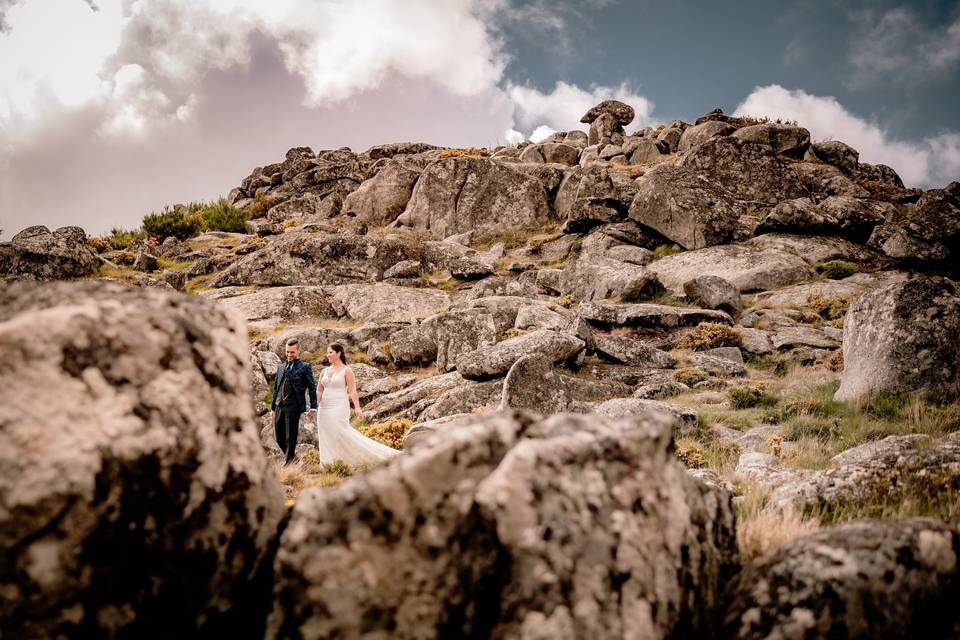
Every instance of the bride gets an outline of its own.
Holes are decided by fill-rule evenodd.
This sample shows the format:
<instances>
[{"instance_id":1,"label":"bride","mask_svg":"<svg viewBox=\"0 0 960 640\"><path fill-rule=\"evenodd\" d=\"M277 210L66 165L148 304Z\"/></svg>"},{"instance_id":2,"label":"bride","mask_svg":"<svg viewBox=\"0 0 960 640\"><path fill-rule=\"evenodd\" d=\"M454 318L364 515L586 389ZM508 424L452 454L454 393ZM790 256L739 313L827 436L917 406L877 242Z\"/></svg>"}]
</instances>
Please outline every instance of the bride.
<instances>
[{"instance_id":1,"label":"bride","mask_svg":"<svg viewBox=\"0 0 960 640\"><path fill-rule=\"evenodd\" d=\"M366 437L350 425L350 410L349 401L352 400L356 417L361 420L363 416L359 403L354 372L347 365L343 348L340 344L332 343L325 353L331 365L323 370L318 381L319 408L317 414L317 432L320 461L325 464L338 459L352 465L376 463L399 454L399 451Z\"/></svg>"}]
</instances>

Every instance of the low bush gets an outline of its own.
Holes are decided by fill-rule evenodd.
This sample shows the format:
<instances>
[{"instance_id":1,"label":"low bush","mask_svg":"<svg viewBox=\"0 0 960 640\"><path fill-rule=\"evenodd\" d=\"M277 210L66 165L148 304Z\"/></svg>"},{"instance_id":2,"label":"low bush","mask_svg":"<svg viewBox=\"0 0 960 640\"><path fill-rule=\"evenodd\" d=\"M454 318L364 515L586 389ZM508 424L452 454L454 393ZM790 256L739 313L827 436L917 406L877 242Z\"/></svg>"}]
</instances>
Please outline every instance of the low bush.
<instances>
[{"instance_id":1,"label":"low bush","mask_svg":"<svg viewBox=\"0 0 960 640\"><path fill-rule=\"evenodd\" d=\"M697 441L691 438L681 437L676 440L675 447L676 455L687 468L701 468L707 465L702 445Z\"/></svg>"},{"instance_id":2,"label":"low bush","mask_svg":"<svg viewBox=\"0 0 960 640\"><path fill-rule=\"evenodd\" d=\"M396 449L402 449L403 441L403 437L412 425L413 421L406 419L390 419L382 422L361 426L358 430L366 436L381 443Z\"/></svg>"},{"instance_id":3,"label":"low bush","mask_svg":"<svg viewBox=\"0 0 960 640\"><path fill-rule=\"evenodd\" d=\"M161 241L167 237L175 237L181 241L207 231L244 232L244 222L250 219L250 212L231 207L223 197L212 203L191 203L187 205L178 205L173 208L145 216L142 223L142 231L146 236Z\"/></svg>"},{"instance_id":4,"label":"low bush","mask_svg":"<svg viewBox=\"0 0 960 640\"><path fill-rule=\"evenodd\" d=\"M705 380L708 379L708 374L701 370L696 368L686 368L675 371L673 375L673 380L691 387L696 384Z\"/></svg>"},{"instance_id":5,"label":"low bush","mask_svg":"<svg viewBox=\"0 0 960 640\"><path fill-rule=\"evenodd\" d=\"M861 271L858 265L844 261L839 260L835 260L816 265L816 271L820 274L829 279L842 279Z\"/></svg>"},{"instance_id":6,"label":"low bush","mask_svg":"<svg viewBox=\"0 0 960 640\"><path fill-rule=\"evenodd\" d=\"M720 347L739 347L743 343L740 335L734 328L721 323L701 322L697 327L685 335L678 343L679 348L691 349L695 351L700 351Z\"/></svg>"},{"instance_id":7,"label":"low bush","mask_svg":"<svg viewBox=\"0 0 960 640\"><path fill-rule=\"evenodd\" d=\"M101 239L110 249L117 250L122 250L127 248L136 241L147 239L147 234L142 229L132 230L128 230L117 227L111 229L108 235L102 237Z\"/></svg>"},{"instance_id":8,"label":"low bush","mask_svg":"<svg viewBox=\"0 0 960 640\"><path fill-rule=\"evenodd\" d=\"M329 463L323 464L321 468L323 472L332 475L343 478L349 477L353 475L354 469L344 461L340 459L336 459Z\"/></svg>"},{"instance_id":9,"label":"low bush","mask_svg":"<svg viewBox=\"0 0 960 640\"><path fill-rule=\"evenodd\" d=\"M743 409L761 406L770 407L777 405L777 398L766 392L764 386L759 384L752 385L740 385L727 389L726 393L732 409Z\"/></svg>"},{"instance_id":10,"label":"low bush","mask_svg":"<svg viewBox=\"0 0 960 640\"><path fill-rule=\"evenodd\" d=\"M843 319L849 308L850 300L842 298L825 298L818 294L811 294L807 300L807 306L815 312L822 318L826 320L837 321Z\"/></svg>"}]
</instances>

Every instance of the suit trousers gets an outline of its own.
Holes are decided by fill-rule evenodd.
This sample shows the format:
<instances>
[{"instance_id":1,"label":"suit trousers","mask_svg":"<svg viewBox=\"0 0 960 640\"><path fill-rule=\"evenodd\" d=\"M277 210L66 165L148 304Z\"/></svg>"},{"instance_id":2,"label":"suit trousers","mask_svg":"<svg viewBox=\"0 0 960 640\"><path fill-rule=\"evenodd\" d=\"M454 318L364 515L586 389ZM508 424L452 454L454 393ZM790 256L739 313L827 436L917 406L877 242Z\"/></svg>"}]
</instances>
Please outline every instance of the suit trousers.
<instances>
[{"instance_id":1,"label":"suit trousers","mask_svg":"<svg viewBox=\"0 0 960 640\"><path fill-rule=\"evenodd\" d=\"M284 452L287 463L295 458L298 436L299 422L301 413L296 405L278 405L274 413L274 420L275 434L278 446Z\"/></svg>"}]
</instances>

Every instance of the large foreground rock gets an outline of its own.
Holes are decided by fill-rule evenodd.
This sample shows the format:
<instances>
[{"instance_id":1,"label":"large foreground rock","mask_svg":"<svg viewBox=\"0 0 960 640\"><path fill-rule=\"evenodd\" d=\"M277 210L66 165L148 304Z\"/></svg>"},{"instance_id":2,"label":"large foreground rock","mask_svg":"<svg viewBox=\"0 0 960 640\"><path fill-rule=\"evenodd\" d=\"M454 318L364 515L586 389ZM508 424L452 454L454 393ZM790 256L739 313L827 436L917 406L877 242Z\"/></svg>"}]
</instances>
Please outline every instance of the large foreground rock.
<instances>
[{"instance_id":1,"label":"large foreground rock","mask_svg":"<svg viewBox=\"0 0 960 640\"><path fill-rule=\"evenodd\" d=\"M916 392L945 393L956 390L960 383L960 297L948 280L918 277L911 280L882 287L859 297L852 303L844 321L843 347L844 370L840 386L835 396L837 400L852 400L873 393L893 393Z\"/></svg>"},{"instance_id":2,"label":"large foreground rock","mask_svg":"<svg viewBox=\"0 0 960 640\"><path fill-rule=\"evenodd\" d=\"M182 637L216 633L230 622L247 626L256 609L240 600L271 546L281 516L282 498L261 451L250 400L245 328L238 318L196 298L110 284L88 282L14 286L0 290L0 349L5 355L0 377L8 398L0 406L0 605L0 624L4 637Z\"/></svg>"},{"instance_id":3,"label":"large foreground rock","mask_svg":"<svg viewBox=\"0 0 960 640\"><path fill-rule=\"evenodd\" d=\"M101 264L95 253L88 243L85 232L79 227L62 227L51 233L45 226L31 226L14 235L8 247L0 246L0 276L24 277L42 280L67 279L78 278L94 273Z\"/></svg>"},{"instance_id":4,"label":"large foreground rock","mask_svg":"<svg viewBox=\"0 0 960 640\"><path fill-rule=\"evenodd\" d=\"M727 592L728 607L722 637L733 639L796 639L956 638L960 633L960 620L955 607L960 598L960 529L934 519L918 518L903 520L867 520L829 528L787 544L742 570Z\"/></svg>"},{"instance_id":5,"label":"large foreground rock","mask_svg":"<svg viewBox=\"0 0 960 640\"><path fill-rule=\"evenodd\" d=\"M549 221L550 213L545 189L539 180L498 161L477 157L454 157L436 161L425 169L417 182L405 211L397 220L400 224L431 232L439 238L472 230L479 233L489 233L544 225Z\"/></svg>"},{"instance_id":6,"label":"large foreground rock","mask_svg":"<svg viewBox=\"0 0 960 640\"><path fill-rule=\"evenodd\" d=\"M690 478L672 452L671 423L662 417L614 420L566 415L535 421L526 415L497 413L444 429L418 444L415 453L331 490L308 490L301 494L277 555L274 610L269 623L268 637L389 637L393 638L498 637L573 639L587 637L690 637L710 634L719 591L737 563L729 496Z\"/></svg>"}]
</instances>

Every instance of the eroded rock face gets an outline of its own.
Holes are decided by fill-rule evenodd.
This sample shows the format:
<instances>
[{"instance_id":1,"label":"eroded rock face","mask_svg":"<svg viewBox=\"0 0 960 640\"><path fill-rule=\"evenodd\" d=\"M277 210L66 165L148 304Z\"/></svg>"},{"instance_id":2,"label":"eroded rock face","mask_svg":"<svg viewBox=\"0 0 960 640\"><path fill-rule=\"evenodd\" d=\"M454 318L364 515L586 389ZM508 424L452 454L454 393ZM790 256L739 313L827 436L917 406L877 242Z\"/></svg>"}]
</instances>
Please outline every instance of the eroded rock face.
<instances>
[{"instance_id":1,"label":"eroded rock face","mask_svg":"<svg viewBox=\"0 0 960 640\"><path fill-rule=\"evenodd\" d=\"M93 282L40 285L19 284L0 290L0 350L6 355L0 377L13 400L0 405L0 577L5 598L0 606L0 626L13 637L103 637L211 633L254 612L242 600L252 578L267 557L281 517L282 496L263 455L253 417L244 326L239 318L198 299L160 291Z\"/></svg>"},{"instance_id":2,"label":"eroded rock face","mask_svg":"<svg viewBox=\"0 0 960 640\"><path fill-rule=\"evenodd\" d=\"M717 185L691 169L665 163L654 166L637 181L637 192L629 211L630 219L650 228L686 249L696 249L728 242L733 239L740 215L745 211L745 207Z\"/></svg>"},{"instance_id":3,"label":"eroded rock face","mask_svg":"<svg viewBox=\"0 0 960 640\"><path fill-rule=\"evenodd\" d=\"M903 520L868 520L832 527L791 542L743 569L727 592L728 605L722 638L740 639L781 638L842 638L861 639L908 637L957 637L960 628L955 609L960 596L960 566L958 562L960 530L939 520L919 518Z\"/></svg>"},{"instance_id":4,"label":"eroded rock face","mask_svg":"<svg viewBox=\"0 0 960 640\"><path fill-rule=\"evenodd\" d=\"M264 286L342 284L351 282L376 280L389 268L404 260L425 258L423 244L396 236L377 238L353 235L332 235L303 232L289 232L271 239L263 248L243 257L218 275L211 284L215 286L240 285L259 285Z\"/></svg>"},{"instance_id":5,"label":"eroded rock face","mask_svg":"<svg viewBox=\"0 0 960 640\"><path fill-rule=\"evenodd\" d=\"M480 233L485 233L543 225L550 220L550 211L543 185L536 179L495 160L476 157L453 157L434 162L423 171L405 211L397 220L402 225L431 232L439 238L471 230Z\"/></svg>"},{"instance_id":6,"label":"eroded rock face","mask_svg":"<svg viewBox=\"0 0 960 640\"><path fill-rule=\"evenodd\" d=\"M455 365L458 372L466 378L473 379L483 379L503 375L522 356L532 353L536 353L548 358L551 362L558 363L570 358L582 350L586 344L574 335L547 330L538 330L505 340L494 345L481 347L463 354L456 358Z\"/></svg>"},{"instance_id":7,"label":"eroded rock face","mask_svg":"<svg viewBox=\"0 0 960 640\"><path fill-rule=\"evenodd\" d=\"M622 102L615 100L606 100L591 108L581 117L580 122L590 124L603 114L609 114L616 122L622 126L626 126L634 119L635 115L634 109L630 106Z\"/></svg>"},{"instance_id":8,"label":"eroded rock face","mask_svg":"<svg viewBox=\"0 0 960 640\"><path fill-rule=\"evenodd\" d=\"M267 637L385 635L395 638L501 637L672 637L710 633L717 594L737 562L729 497L689 477L671 452L672 423L663 418L609 420L560 414L539 422L523 414L497 414L458 424L418 443L415 453L332 490L303 492L283 538L276 566L275 603Z\"/></svg>"},{"instance_id":9,"label":"eroded rock face","mask_svg":"<svg viewBox=\"0 0 960 640\"><path fill-rule=\"evenodd\" d=\"M946 393L956 389L960 382L960 300L954 288L946 280L924 277L919 277L874 290L859 297L851 304L844 321L843 346L844 370L840 386L835 396L836 400L853 400L874 392L892 393L915 392Z\"/></svg>"},{"instance_id":10,"label":"eroded rock face","mask_svg":"<svg viewBox=\"0 0 960 640\"><path fill-rule=\"evenodd\" d=\"M732 316L738 315L742 308L742 304L739 290L727 280L715 275L702 275L691 279L683 284L683 291L693 304L710 309L716 309L724 311Z\"/></svg>"},{"instance_id":11,"label":"eroded rock face","mask_svg":"<svg viewBox=\"0 0 960 640\"><path fill-rule=\"evenodd\" d=\"M101 263L93 250L87 243L87 236L81 228L73 226L60 228L53 232L42 226L33 226L25 229L13 236L6 256L0 254L0 276L45 280L69 279L82 277L96 272Z\"/></svg>"},{"instance_id":12,"label":"eroded rock face","mask_svg":"<svg viewBox=\"0 0 960 640\"><path fill-rule=\"evenodd\" d=\"M715 137L692 149L679 161L678 165L701 173L718 185L730 196L762 206L766 204L773 205L783 200L805 196L799 177L789 164L777 157L769 146L730 136L732 137Z\"/></svg>"},{"instance_id":13,"label":"eroded rock face","mask_svg":"<svg viewBox=\"0 0 960 640\"><path fill-rule=\"evenodd\" d=\"M884 225L877 228L868 243L890 257L912 262L952 265L960 254L960 182L953 181L946 188L931 190L925 193L913 207L906 208L905 213L894 209L887 217Z\"/></svg>"},{"instance_id":14,"label":"eroded rock face","mask_svg":"<svg viewBox=\"0 0 960 640\"><path fill-rule=\"evenodd\" d=\"M763 145L775 153L796 156L802 156L809 146L810 142L810 134L808 130L800 126L776 123L763 123L740 128L733 133L731 137Z\"/></svg>"},{"instance_id":15,"label":"eroded rock face","mask_svg":"<svg viewBox=\"0 0 960 640\"><path fill-rule=\"evenodd\" d=\"M676 148L679 152L683 153L704 143L714 137L721 136L727 136L734 132L735 128L727 123L722 121L708 121L687 128L683 131Z\"/></svg>"},{"instance_id":16,"label":"eroded rock face","mask_svg":"<svg viewBox=\"0 0 960 640\"><path fill-rule=\"evenodd\" d=\"M884 222L885 216L896 209L888 203L875 203L847 196L830 196L818 204L809 199L802 198L782 202L772 209L756 230L757 234L772 231L817 234L829 234L843 236L858 242L865 243L876 226Z\"/></svg>"},{"instance_id":17,"label":"eroded rock face","mask_svg":"<svg viewBox=\"0 0 960 640\"><path fill-rule=\"evenodd\" d=\"M354 215L366 222L380 226L388 224L397 218L404 210L411 197L415 184L420 175L420 168L414 164L397 160L389 160L375 176L364 182L344 199L341 211L348 215Z\"/></svg>"}]
</instances>

